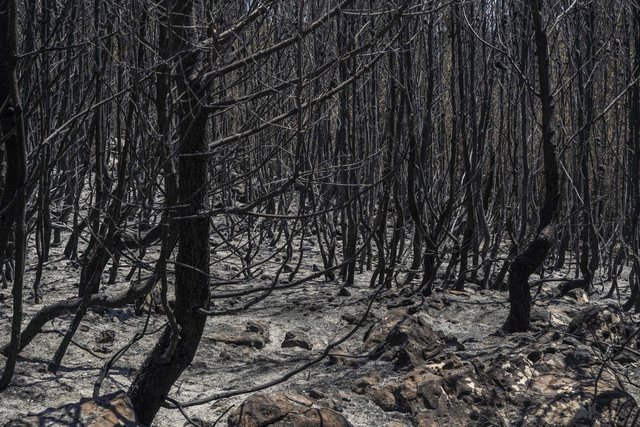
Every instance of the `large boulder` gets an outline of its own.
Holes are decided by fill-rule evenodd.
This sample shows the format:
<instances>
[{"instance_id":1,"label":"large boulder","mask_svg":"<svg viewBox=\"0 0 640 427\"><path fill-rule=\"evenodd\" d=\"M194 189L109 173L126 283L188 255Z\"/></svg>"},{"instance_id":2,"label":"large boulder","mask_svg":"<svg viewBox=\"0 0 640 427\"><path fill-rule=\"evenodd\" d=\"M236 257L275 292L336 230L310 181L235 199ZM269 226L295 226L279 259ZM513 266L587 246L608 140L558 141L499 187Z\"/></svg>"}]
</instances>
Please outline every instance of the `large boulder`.
<instances>
[{"instance_id":1,"label":"large boulder","mask_svg":"<svg viewBox=\"0 0 640 427\"><path fill-rule=\"evenodd\" d=\"M399 309L391 311L370 330L360 351L369 354L372 359L381 359L387 361L394 361L394 369L414 369L437 356L441 353L443 348L441 343L442 335L432 329L424 318L418 315L409 315L406 309Z\"/></svg>"},{"instance_id":2,"label":"large boulder","mask_svg":"<svg viewBox=\"0 0 640 427\"><path fill-rule=\"evenodd\" d=\"M567 332L584 342L591 343L606 351L607 344L618 343L624 338L624 315L619 308L609 304L609 306L590 306L579 312L568 325Z\"/></svg>"},{"instance_id":3,"label":"large boulder","mask_svg":"<svg viewBox=\"0 0 640 427\"><path fill-rule=\"evenodd\" d=\"M296 394L253 394L228 416L228 427L264 427L268 426L279 427L351 427L350 423L344 416L337 412L327 408L314 406L313 401Z\"/></svg>"}]
</instances>

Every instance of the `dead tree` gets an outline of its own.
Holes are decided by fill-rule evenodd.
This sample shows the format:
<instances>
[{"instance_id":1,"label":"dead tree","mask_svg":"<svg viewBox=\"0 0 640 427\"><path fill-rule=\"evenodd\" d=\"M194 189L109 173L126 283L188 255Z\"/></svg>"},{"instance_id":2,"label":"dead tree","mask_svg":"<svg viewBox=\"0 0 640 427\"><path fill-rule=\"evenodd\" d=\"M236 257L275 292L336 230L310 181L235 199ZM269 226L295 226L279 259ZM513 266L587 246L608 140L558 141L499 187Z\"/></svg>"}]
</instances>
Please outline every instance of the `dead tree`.
<instances>
[{"instance_id":1,"label":"dead tree","mask_svg":"<svg viewBox=\"0 0 640 427\"><path fill-rule=\"evenodd\" d=\"M202 106L207 88L198 77L196 71L201 59L193 47L194 35L192 29L193 1L168 0L164 2L168 16L166 22L172 55L175 59L176 85L181 95L176 113L179 121L178 172L178 205L176 221L178 229L178 242L177 263L175 271L175 326L165 330L155 347L146 359L130 388L129 393L140 422L147 425L151 423L173 384L191 362L198 347L207 317L196 310L209 308L209 218L201 213L207 208L207 157L199 154L207 151L206 139L207 115Z\"/></svg>"},{"instance_id":2,"label":"dead tree","mask_svg":"<svg viewBox=\"0 0 640 427\"><path fill-rule=\"evenodd\" d=\"M544 164L544 200L540 210L540 218L535 237L521 252L517 254L510 269L509 284L510 313L502 329L508 332L526 331L530 325L530 316L532 301L529 285L529 278L544 262L556 239L555 224L559 203L560 194L559 189L559 168L557 163L553 124L554 110L551 87L550 59L547 35L543 21L543 0L534 0L528 6L533 25L538 69L539 97L541 110L542 149Z\"/></svg>"},{"instance_id":3,"label":"dead tree","mask_svg":"<svg viewBox=\"0 0 640 427\"><path fill-rule=\"evenodd\" d=\"M12 290L13 300L10 349L0 382L0 391L4 390L9 384L13 375L20 346L21 335L23 283L26 251L25 218L26 192L25 184L27 175L26 146L23 110L16 71L17 65L17 1L8 0L0 3L0 34L5 40L0 47L0 137L4 145L7 164L7 171L0 201L0 266L4 266L4 256L6 252L10 235L13 230L14 238L15 267Z\"/></svg>"}]
</instances>

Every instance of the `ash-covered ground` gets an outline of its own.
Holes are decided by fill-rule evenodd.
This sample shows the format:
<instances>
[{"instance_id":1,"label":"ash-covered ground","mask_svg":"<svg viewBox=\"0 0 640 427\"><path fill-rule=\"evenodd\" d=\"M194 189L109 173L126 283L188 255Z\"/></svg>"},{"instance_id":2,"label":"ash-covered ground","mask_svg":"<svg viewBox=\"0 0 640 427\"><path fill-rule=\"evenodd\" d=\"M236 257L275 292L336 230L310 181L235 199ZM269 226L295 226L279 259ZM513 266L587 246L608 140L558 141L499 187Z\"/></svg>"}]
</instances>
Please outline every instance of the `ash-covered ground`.
<instances>
[{"instance_id":1,"label":"ash-covered ground","mask_svg":"<svg viewBox=\"0 0 640 427\"><path fill-rule=\"evenodd\" d=\"M557 282L546 282L536 297L531 332L507 335L499 331L508 311L507 292L483 290L470 283L463 292L437 290L429 297L400 288L379 291L369 286L371 272L359 273L356 285L342 292L340 284L315 279L291 288L275 290L263 300L238 314L211 316L194 361L176 383L169 397L183 403L277 383L259 392L226 397L183 409L192 421L204 425L233 425L249 412L276 406L284 411L303 412L305 408L321 408L336 417L333 426L346 420L354 426L514 425L634 425L640 413L635 402L640 396L633 382L639 380L638 316L620 311L618 299L603 299L609 285L597 283L591 296L577 290L560 298ZM127 389L146 355L150 352L167 320L163 314L155 312L136 314L133 306L115 310L92 310L83 321L57 375L46 369L72 316L55 319L21 354L12 386L0 396L0 419L6 421L91 397L101 370L111 357L146 327L147 334L133 345L118 359L101 385L100 395ZM79 264L62 258L62 248L56 247L44 270L42 305L25 304L25 324L42 306L77 295ZM9 289L0 290L0 343L9 342L11 309ZM213 289L213 294L269 286L271 277L264 275ZM190 425L177 409L162 409L153 424L159 426ZM283 382L281 378L322 355L326 347L352 333L358 322L362 325L345 341L329 351L327 356ZM256 295L244 298L214 299L213 308L219 311L234 310ZM129 284L124 278L129 269L122 267L115 285L103 285L103 293L125 289ZM312 272L317 253L306 252L299 277ZM217 275L232 274L239 266L219 261ZM212 256L223 261L228 254L219 250ZM25 283L31 283L34 271L28 270ZM629 288L622 275L620 289ZM553 276L562 277L568 272L554 272ZM32 253L29 265L36 265Z\"/></svg>"}]
</instances>

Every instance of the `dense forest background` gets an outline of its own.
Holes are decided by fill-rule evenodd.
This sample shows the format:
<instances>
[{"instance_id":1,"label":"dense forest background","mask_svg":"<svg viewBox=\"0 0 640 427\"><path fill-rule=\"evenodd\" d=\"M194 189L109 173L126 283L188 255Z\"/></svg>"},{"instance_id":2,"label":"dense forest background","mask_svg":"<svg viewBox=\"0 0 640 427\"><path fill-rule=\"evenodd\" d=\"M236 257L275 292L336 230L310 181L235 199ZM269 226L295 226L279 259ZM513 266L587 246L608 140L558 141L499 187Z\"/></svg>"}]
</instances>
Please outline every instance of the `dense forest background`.
<instances>
[{"instance_id":1,"label":"dense forest background","mask_svg":"<svg viewBox=\"0 0 640 427\"><path fill-rule=\"evenodd\" d=\"M58 373L78 331L93 311L134 307L138 316L157 316L167 323L128 386L128 394L140 422L149 425L162 405L176 408L182 405L168 397L175 382L192 363L207 324L222 316L251 315L253 309L306 285L338 284L333 293L346 297L357 291L369 306L350 333L332 343L298 372L325 358L366 323L368 311L384 306L392 290L422 306L445 291L486 290L509 307L494 327L506 334L532 331L532 295L551 285L558 298L570 295L598 298L617 307L622 317L640 312L640 5L636 0L429 0L255 0L233 1L211 0L0 0L0 263L6 299L2 320L7 329L0 390L10 389L23 350L55 319L64 321L51 354L42 354L49 372ZM73 281L53 289L47 280L52 270L71 265ZM133 342L122 348L100 375L100 383ZM625 347L639 334L631 329L622 341ZM460 321L473 325L473 318L459 312Z\"/></svg>"}]
</instances>

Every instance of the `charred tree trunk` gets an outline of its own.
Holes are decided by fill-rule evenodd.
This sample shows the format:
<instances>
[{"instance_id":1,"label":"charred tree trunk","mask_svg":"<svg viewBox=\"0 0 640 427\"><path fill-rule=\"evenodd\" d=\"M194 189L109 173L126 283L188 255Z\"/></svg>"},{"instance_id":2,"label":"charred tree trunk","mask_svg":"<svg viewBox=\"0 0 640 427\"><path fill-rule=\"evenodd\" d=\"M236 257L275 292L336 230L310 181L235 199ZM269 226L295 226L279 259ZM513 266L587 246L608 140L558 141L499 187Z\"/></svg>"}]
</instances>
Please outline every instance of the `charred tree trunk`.
<instances>
[{"instance_id":1,"label":"charred tree trunk","mask_svg":"<svg viewBox=\"0 0 640 427\"><path fill-rule=\"evenodd\" d=\"M0 209L3 213L0 217L0 254L4 254L7 248L9 235L14 227L15 243L15 269L12 289L13 303L13 315L11 325L11 340L6 362L0 382L0 391L6 389L11 380L20 348L22 315L22 305L23 283L26 243L25 226L25 212L26 194L25 187L27 163L24 118L16 73L17 61L17 3L12 0L0 1L0 34L5 40L0 47L0 137L6 148L7 172L0 203ZM0 266L4 264L3 256Z\"/></svg>"},{"instance_id":2,"label":"charred tree trunk","mask_svg":"<svg viewBox=\"0 0 640 427\"><path fill-rule=\"evenodd\" d=\"M197 52L191 49L190 42L193 38L192 27L193 1L165 1L169 15L169 34L172 52L177 55L177 85L181 98L177 113L179 120L179 140L178 182L178 202L179 206L177 223L179 228L177 260L175 271L175 306L174 313L177 327L166 329L152 352L145 361L129 390L129 395L141 423L147 425L151 423L173 384L191 362L198 347L206 321L206 316L198 312L198 309L209 309L209 218L201 213L207 206L206 184L207 178L207 156L192 156L207 151L206 136L207 116L201 106L201 101L205 88L195 75L198 62Z\"/></svg>"},{"instance_id":3,"label":"charred tree trunk","mask_svg":"<svg viewBox=\"0 0 640 427\"><path fill-rule=\"evenodd\" d=\"M532 299L529 287L529 278L544 262L549 251L556 242L555 221L559 204L559 176L555 145L553 139L553 102L551 88L551 78L547 37L542 20L543 0L534 0L529 5L534 31L538 69L539 93L542 115L542 149L544 164L544 201L540 211L540 222L537 229L536 236L516 257L511 267L509 281L510 312L503 328L506 332L513 332L526 331L530 325L530 315Z\"/></svg>"}]
</instances>

